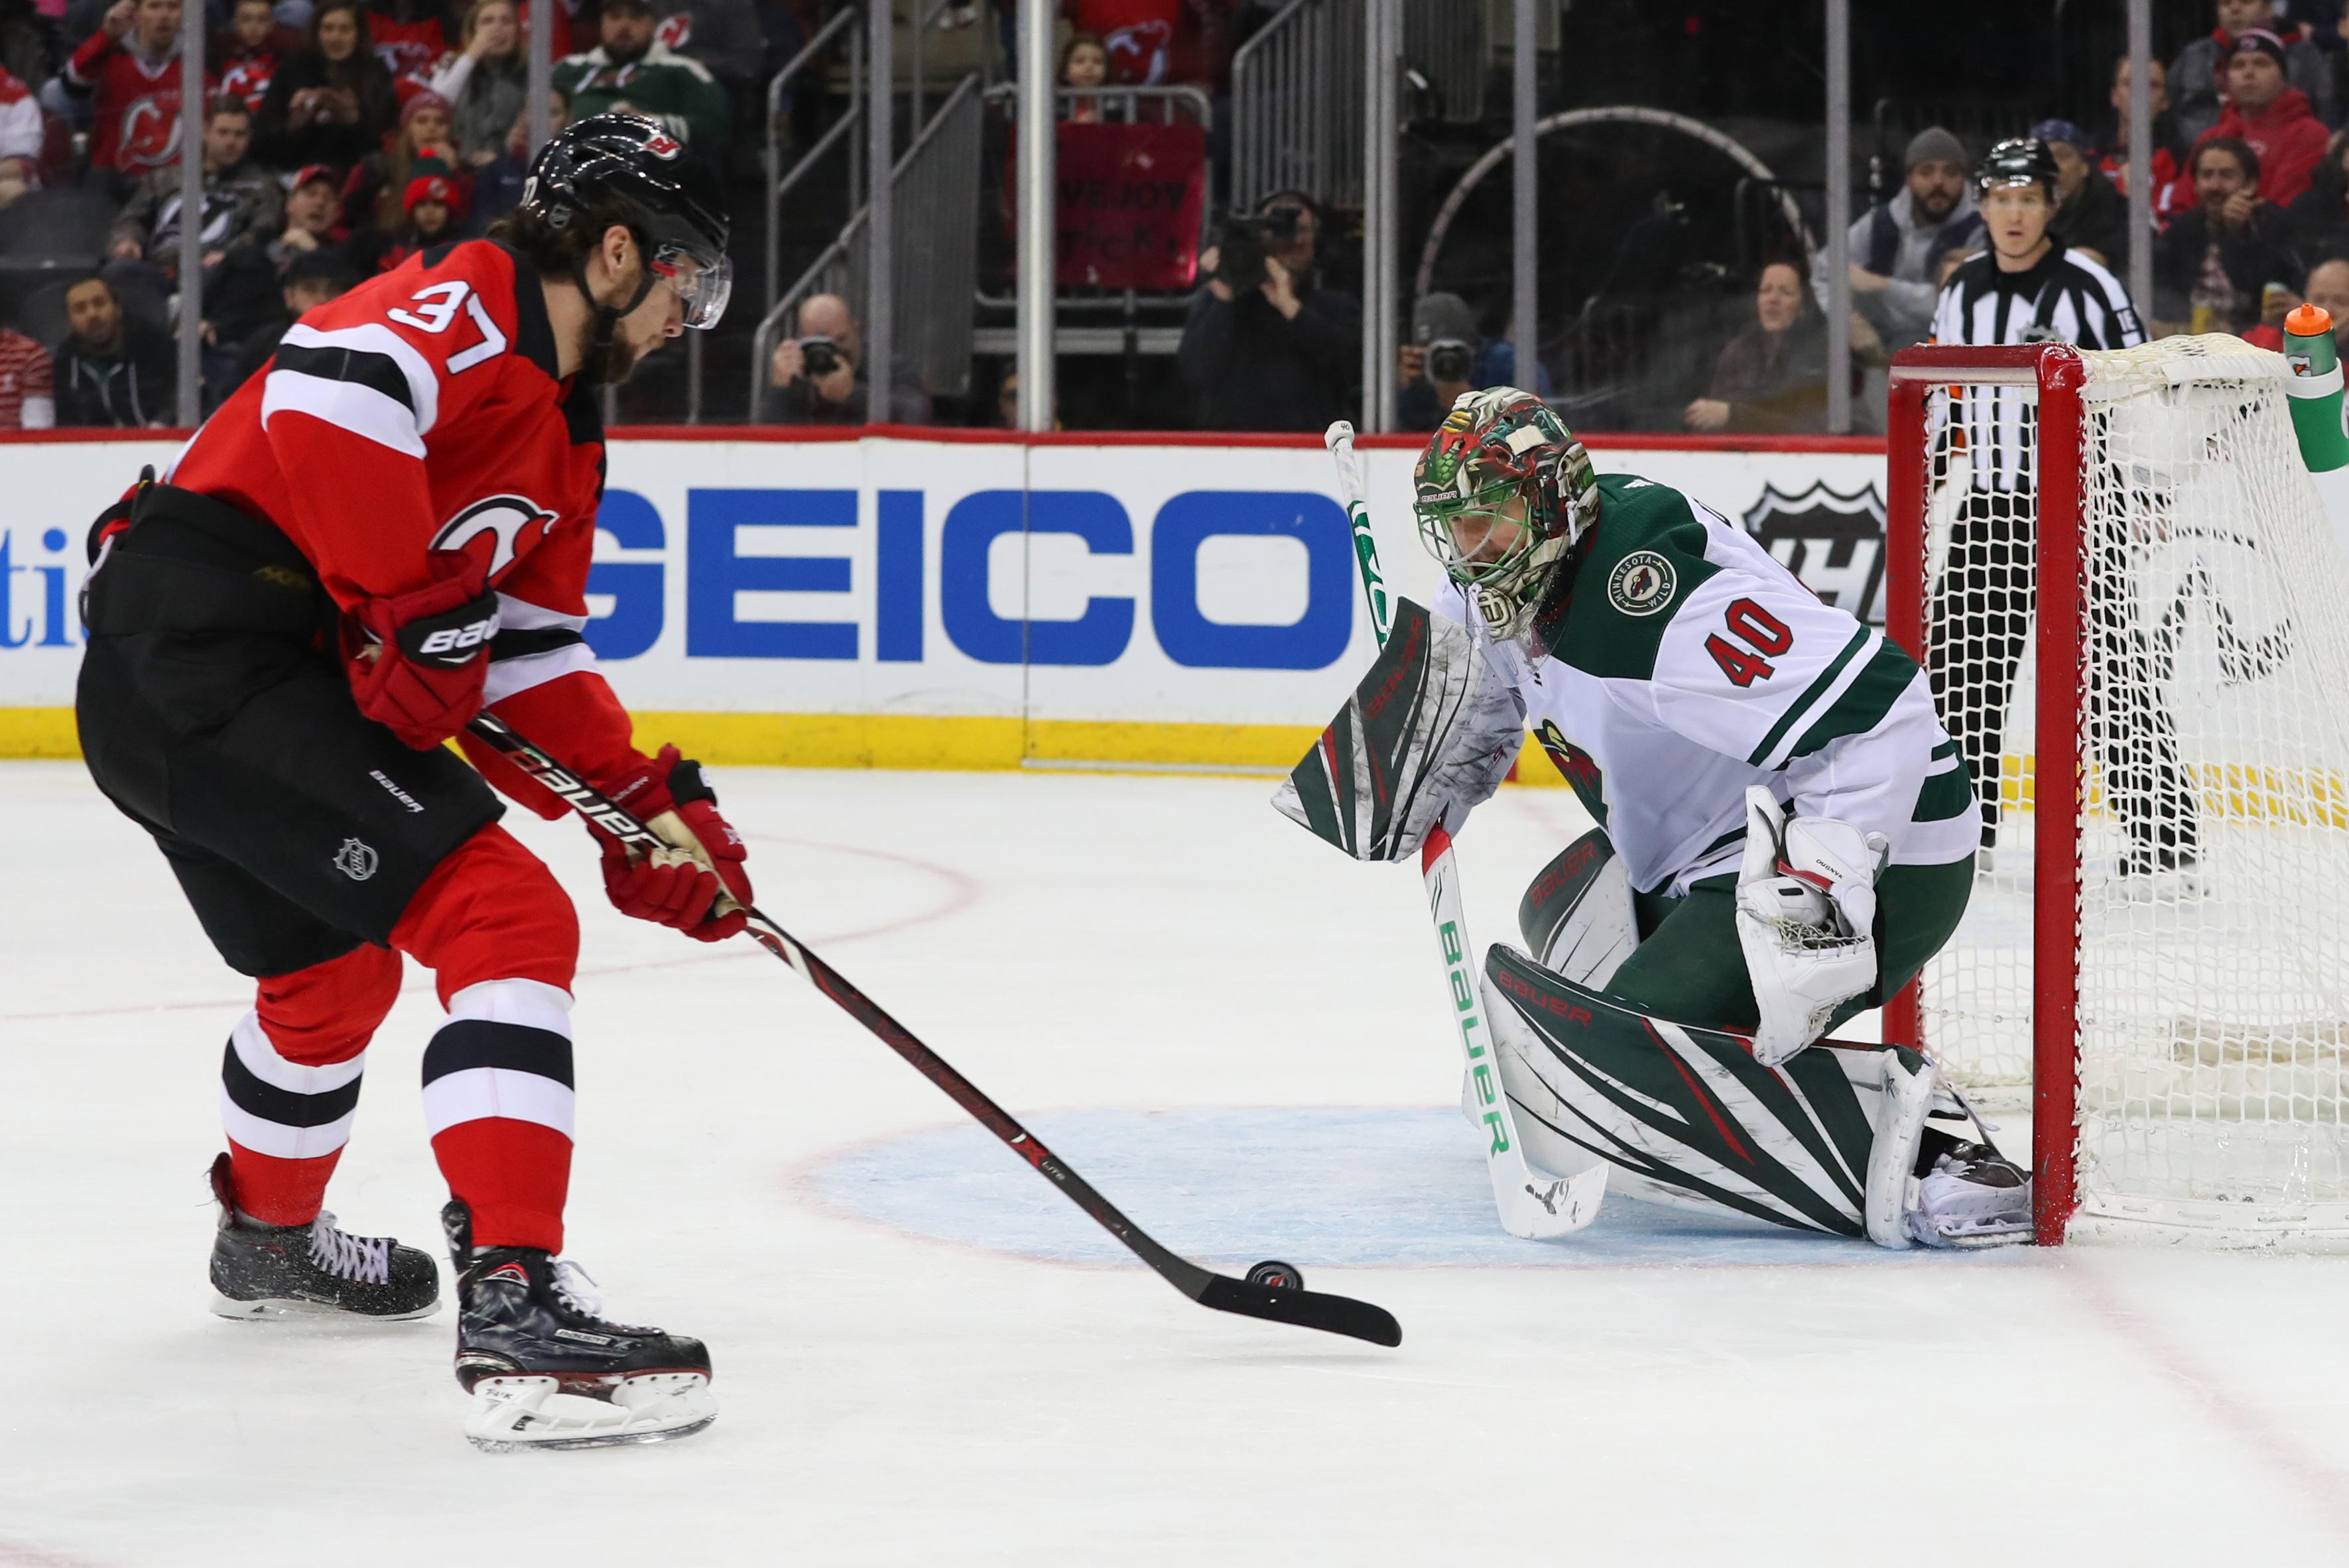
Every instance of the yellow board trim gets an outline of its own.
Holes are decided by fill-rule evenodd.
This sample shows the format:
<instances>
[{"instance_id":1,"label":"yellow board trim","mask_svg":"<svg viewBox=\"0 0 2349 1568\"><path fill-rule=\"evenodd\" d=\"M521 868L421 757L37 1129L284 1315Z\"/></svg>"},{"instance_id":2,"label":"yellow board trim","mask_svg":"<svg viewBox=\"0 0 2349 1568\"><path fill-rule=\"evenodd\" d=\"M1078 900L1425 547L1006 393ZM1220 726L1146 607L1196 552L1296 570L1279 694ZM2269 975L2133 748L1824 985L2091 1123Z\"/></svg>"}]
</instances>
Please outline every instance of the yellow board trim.
<instances>
[{"instance_id":1,"label":"yellow board trim","mask_svg":"<svg viewBox=\"0 0 2349 1568\"><path fill-rule=\"evenodd\" d=\"M74 710L68 707L0 707L0 758L73 759L80 756Z\"/></svg>"},{"instance_id":2,"label":"yellow board trim","mask_svg":"<svg viewBox=\"0 0 2349 1568\"><path fill-rule=\"evenodd\" d=\"M636 715L637 744L648 752L667 742L712 766L970 770L1012 769L1032 762L1080 769L1088 762L1168 769L1289 769L1309 749L1319 731L1300 726L1036 720L1002 717L646 712ZM2258 821L2349 830L2349 783L2320 770L2206 765L2197 769L2203 812L2213 820ZM0 758L72 759L80 757L73 709L63 707L0 707ZM2035 769L2028 754L2003 758L2000 792L2005 810L2029 810L2033 804ZM1565 781L1529 737L1511 782L1536 788L1564 788ZM2087 807L2102 810L2101 792L2092 784Z\"/></svg>"}]
</instances>

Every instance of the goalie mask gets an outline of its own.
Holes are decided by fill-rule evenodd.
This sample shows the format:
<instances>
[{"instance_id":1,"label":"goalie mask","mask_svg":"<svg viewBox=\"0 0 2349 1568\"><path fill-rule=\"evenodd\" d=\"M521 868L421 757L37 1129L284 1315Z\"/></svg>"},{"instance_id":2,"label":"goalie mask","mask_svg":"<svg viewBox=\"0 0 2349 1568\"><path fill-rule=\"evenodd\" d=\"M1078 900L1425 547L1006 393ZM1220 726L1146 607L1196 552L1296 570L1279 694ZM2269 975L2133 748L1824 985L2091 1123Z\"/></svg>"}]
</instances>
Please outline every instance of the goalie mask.
<instances>
[{"instance_id":1,"label":"goalie mask","mask_svg":"<svg viewBox=\"0 0 2349 1568\"><path fill-rule=\"evenodd\" d=\"M1541 398L1520 389L1504 387L1464 394L1432 438L1414 471L1414 514L1423 542L1472 603L1488 633L1499 639L1524 634L1570 552L1598 519L1596 476L1584 446Z\"/></svg>"}]
</instances>

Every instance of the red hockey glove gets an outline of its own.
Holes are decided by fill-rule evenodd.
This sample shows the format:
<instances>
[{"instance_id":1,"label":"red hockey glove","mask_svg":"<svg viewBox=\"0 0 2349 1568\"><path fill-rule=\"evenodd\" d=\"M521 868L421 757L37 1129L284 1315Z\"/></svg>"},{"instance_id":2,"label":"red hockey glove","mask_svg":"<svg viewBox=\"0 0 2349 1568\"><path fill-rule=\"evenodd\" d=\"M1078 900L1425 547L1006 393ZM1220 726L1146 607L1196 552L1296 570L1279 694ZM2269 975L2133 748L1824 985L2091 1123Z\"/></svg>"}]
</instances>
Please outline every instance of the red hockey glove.
<instances>
[{"instance_id":1,"label":"red hockey glove","mask_svg":"<svg viewBox=\"0 0 2349 1568\"><path fill-rule=\"evenodd\" d=\"M696 940L717 941L739 933L747 920L742 908L730 907L722 916L710 913L721 890L745 909L752 901L751 888L743 867L747 851L740 835L719 814L715 794L702 779L699 763L682 758L675 746L665 746L657 755L626 775L601 783L605 793L676 847L637 860L615 840L603 840L604 872L608 895L622 913L678 928Z\"/></svg>"},{"instance_id":2,"label":"red hockey glove","mask_svg":"<svg viewBox=\"0 0 2349 1568\"><path fill-rule=\"evenodd\" d=\"M364 601L349 613L365 636L351 652L348 675L359 711L391 729L408 747L426 751L452 737L481 711L489 661L487 648L497 628L498 601L486 589L486 571L471 558L458 557L464 564L456 573L404 595ZM435 552L437 565L451 552Z\"/></svg>"}]
</instances>

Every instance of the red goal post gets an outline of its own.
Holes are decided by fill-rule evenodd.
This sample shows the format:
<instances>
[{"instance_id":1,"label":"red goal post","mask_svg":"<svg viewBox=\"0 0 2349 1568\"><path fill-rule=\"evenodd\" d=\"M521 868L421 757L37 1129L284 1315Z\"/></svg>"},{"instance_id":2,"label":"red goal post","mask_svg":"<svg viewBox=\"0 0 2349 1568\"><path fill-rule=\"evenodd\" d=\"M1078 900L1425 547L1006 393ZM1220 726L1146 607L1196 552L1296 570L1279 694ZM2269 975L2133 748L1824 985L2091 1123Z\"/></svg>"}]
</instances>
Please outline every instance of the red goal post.
<instances>
[{"instance_id":1,"label":"red goal post","mask_svg":"<svg viewBox=\"0 0 2349 1568\"><path fill-rule=\"evenodd\" d=\"M1885 1013L1887 1038L1919 1044L1976 1096L2029 1095L2038 1241L2087 1233L2239 1244L2349 1246L2349 550L2300 456L2290 413L2292 378L2282 356L2215 335L2095 353L2059 344L1909 348L1892 363L1888 452L1887 631L1928 669L1937 705L1985 810L1985 850L1959 931Z\"/></svg>"},{"instance_id":2,"label":"red goal post","mask_svg":"<svg viewBox=\"0 0 2349 1568\"><path fill-rule=\"evenodd\" d=\"M2035 387L2038 398L2040 589L2037 676L2042 692L2076 689L2081 680L2085 645L2079 615L2080 389L2085 376L2078 350L2069 345L1918 346L1899 352L1891 367L1888 459L1887 633L1924 666L1930 458L1927 411L1929 388L1952 384ZM2078 981L2072 934L2077 910L2076 861L2067 855L2054 873L2038 876L2033 893L2032 1078L2034 1229L2042 1244L2058 1243L2077 1204L2073 1144L2077 1089L2075 1031ZM2037 707L2037 777L2073 777L2078 770L2077 704L2042 701ZM1918 982L1911 982L1884 1010L1887 1039L1924 1040ZM2076 834L2076 793L2066 790L2038 798L2040 832L2067 840ZM2048 463L2049 452L2070 454L2073 461Z\"/></svg>"}]
</instances>

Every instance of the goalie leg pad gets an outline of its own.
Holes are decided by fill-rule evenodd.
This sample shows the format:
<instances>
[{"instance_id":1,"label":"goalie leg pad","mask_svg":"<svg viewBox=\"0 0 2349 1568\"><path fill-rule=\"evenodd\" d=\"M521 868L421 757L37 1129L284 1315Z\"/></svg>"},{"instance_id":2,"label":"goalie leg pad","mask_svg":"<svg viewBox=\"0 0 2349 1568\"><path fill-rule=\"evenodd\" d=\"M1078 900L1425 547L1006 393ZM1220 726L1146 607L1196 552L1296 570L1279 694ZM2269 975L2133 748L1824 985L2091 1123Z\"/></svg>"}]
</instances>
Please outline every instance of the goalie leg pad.
<instances>
[{"instance_id":1,"label":"goalie leg pad","mask_svg":"<svg viewBox=\"0 0 2349 1568\"><path fill-rule=\"evenodd\" d=\"M1484 988L1503 1078L1528 1154L1557 1167L1567 1149L1598 1156L1618 1171L1613 1181L1630 1195L1707 1212L1724 1209L1785 1226L1907 1247L1916 1185L1911 1176L1926 1115L1958 1113L1926 1059L1904 1047L1826 1042L1775 1068L1756 1062L1738 1036L1648 1016L1549 971L1515 949L1496 944L1488 954Z\"/></svg>"},{"instance_id":2,"label":"goalie leg pad","mask_svg":"<svg viewBox=\"0 0 2349 1568\"><path fill-rule=\"evenodd\" d=\"M1603 989L1640 941L1629 877L1604 829L1596 827L1572 842L1537 874L1520 902L1519 924L1532 956L1546 968L1592 989Z\"/></svg>"}]
</instances>

